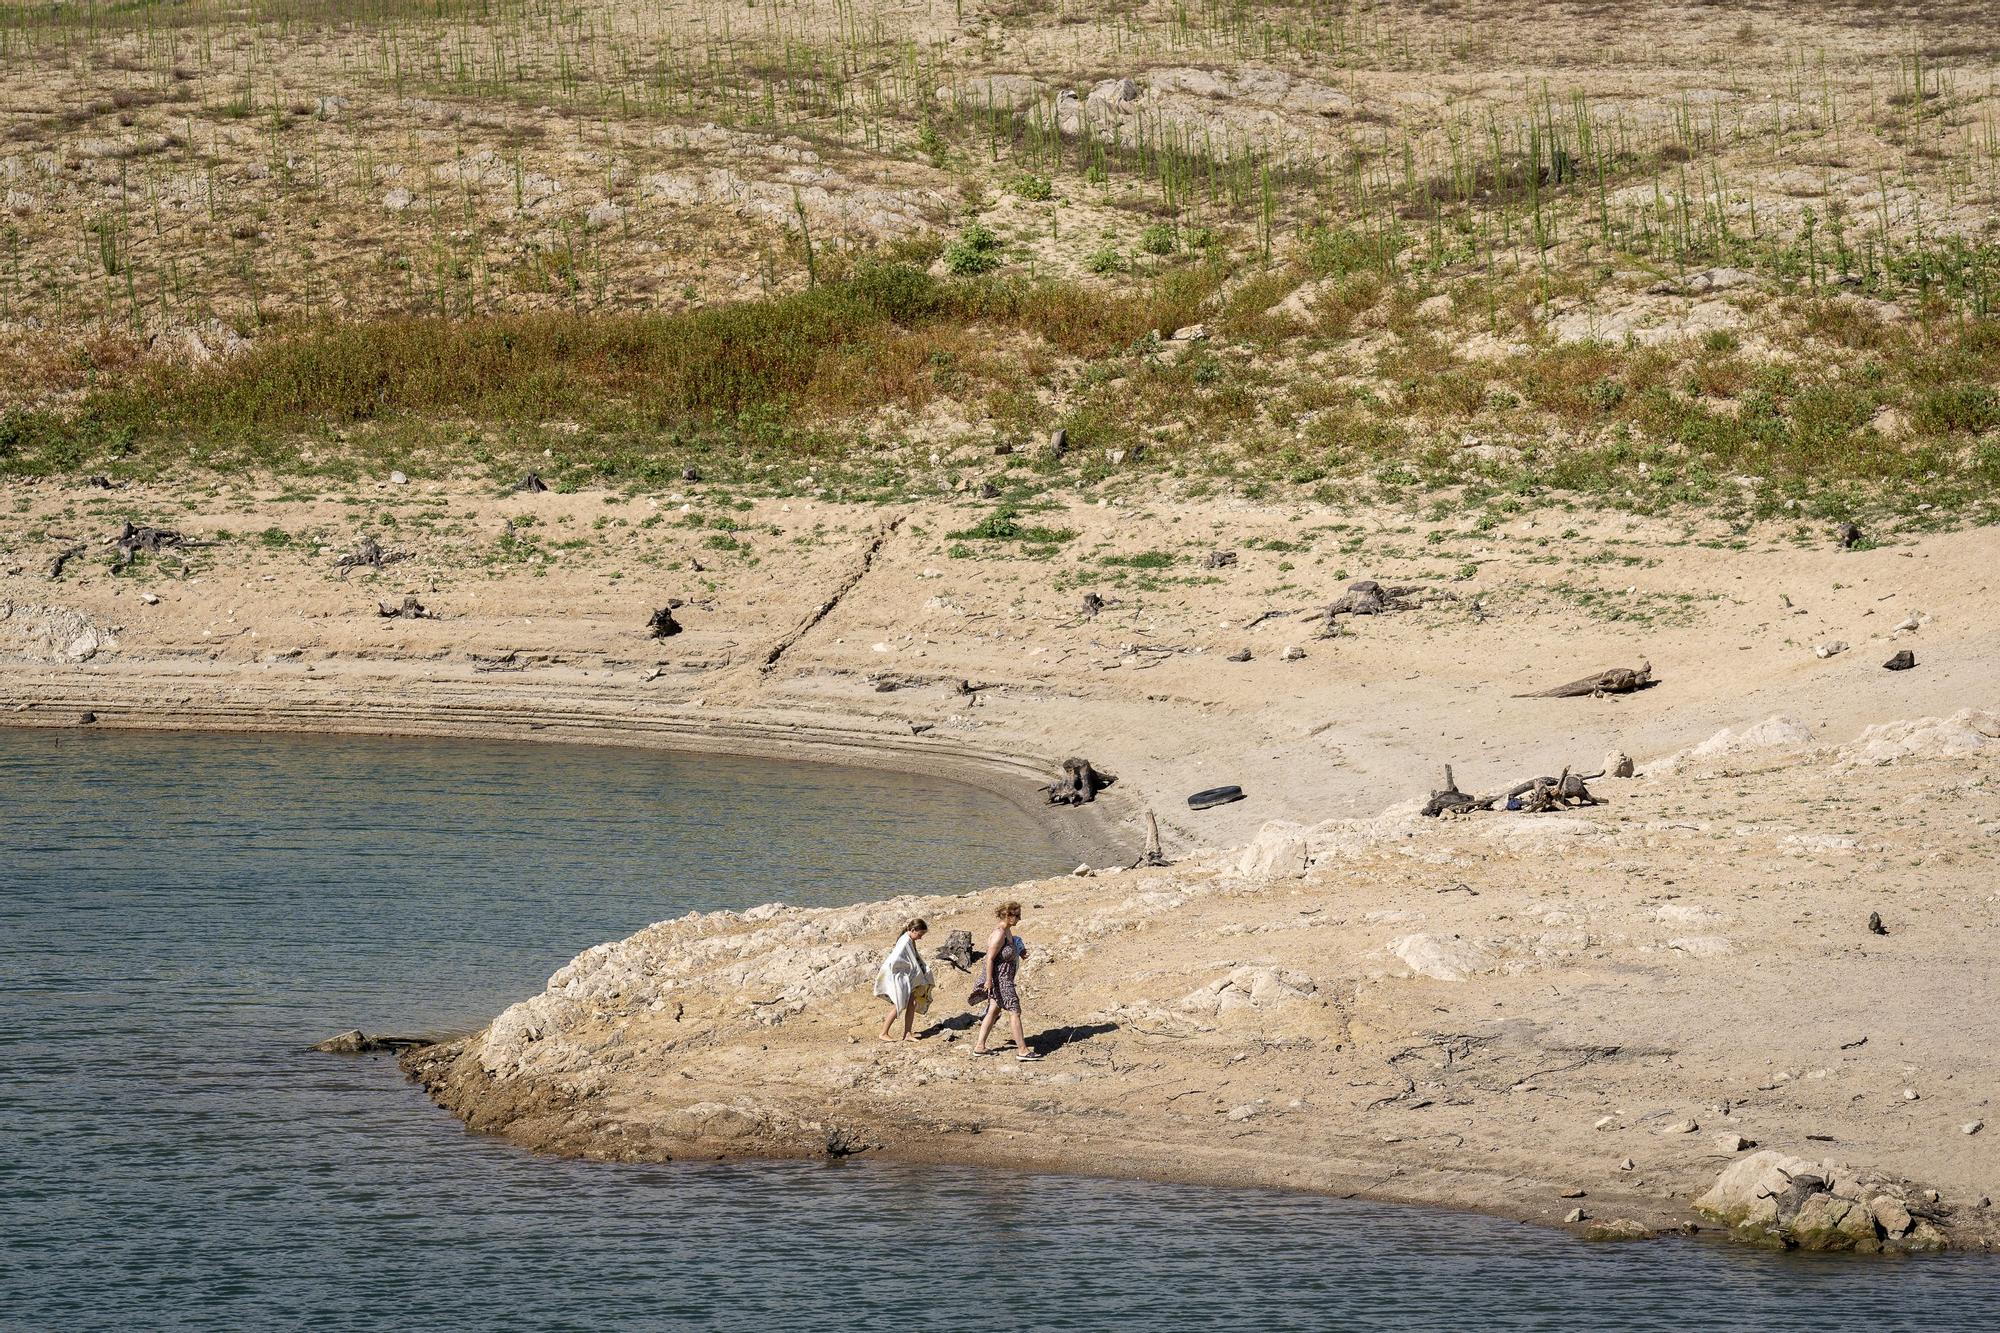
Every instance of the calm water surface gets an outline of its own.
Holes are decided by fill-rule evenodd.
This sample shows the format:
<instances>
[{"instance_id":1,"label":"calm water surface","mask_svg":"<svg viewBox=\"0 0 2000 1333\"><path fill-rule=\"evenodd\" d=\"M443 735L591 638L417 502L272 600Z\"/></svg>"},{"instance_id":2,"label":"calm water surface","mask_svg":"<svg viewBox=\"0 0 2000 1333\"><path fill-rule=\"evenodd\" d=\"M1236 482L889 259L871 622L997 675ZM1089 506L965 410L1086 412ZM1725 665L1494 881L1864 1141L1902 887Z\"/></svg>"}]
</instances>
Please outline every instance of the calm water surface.
<instances>
[{"instance_id":1,"label":"calm water surface","mask_svg":"<svg viewBox=\"0 0 2000 1333\"><path fill-rule=\"evenodd\" d=\"M1279 1194L874 1165L613 1166L542 1159L470 1135L406 1084L390 1059L310 1056L302 1046L342 1027L402 1030L477 1026L583 948L690 909L847 901L907 889L961 890L1054 872L1067 861L1024 817L974 790L875 773L641 752L441 742L0 732L0 1323L9 1328L454 1328L1647 1329L2000 1328L2000 1265L1976 1258L1880 1263L1801 1259L1691 1242L1605 1247L1490 1219Z\"/></svg>"}]
</instances>

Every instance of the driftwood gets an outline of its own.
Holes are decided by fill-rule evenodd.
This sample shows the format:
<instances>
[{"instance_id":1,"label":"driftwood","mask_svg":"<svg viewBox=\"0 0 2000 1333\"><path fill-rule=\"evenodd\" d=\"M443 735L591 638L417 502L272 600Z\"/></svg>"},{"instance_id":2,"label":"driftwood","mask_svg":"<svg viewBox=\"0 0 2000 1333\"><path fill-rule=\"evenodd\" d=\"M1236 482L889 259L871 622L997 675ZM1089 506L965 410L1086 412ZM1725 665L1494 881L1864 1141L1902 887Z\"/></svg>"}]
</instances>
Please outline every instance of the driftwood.
<instances>
[{"instance_id":1,"label":"driftwood","mask_svg":"<svg viewBox=\"0 0 2000 1333\"><path fill-rule=\"evenodd\" d=\"M85 553L85 547L79 545L67 548L57 553L52 559L47 569L47 577L53 580L60 579L67 564L73 559Z\"/></svg>"},{"instance_id":2,"label":"driftwood","mask_svg":"<svg viewBox=\"0 0 2000 1333\"><path fill-rule=\"evenodd\" d=\"M372 536L363 538L353 553L338 558L335 562L335 568L341 571L342 579L351 570L364 567L379 570L392 563L409 558L411 553L403 549L385 550Z\"/></svg>"},{"instance_id":3,"label":"driftwood","mask_svg":"<svg viewBox=\"0 0 2000 1333\"><path fill-rule=\"evenodd\" d=\"M962 972L970 972L975 956L973 940L970 931L959 929L950 931L947 935L944 944L933 953L934 958L950 964Z\"/></svg>"},{"instance_id":4,"label":"driftwood","mask_svg":"<svg viewBox=\"0 0 2000 1333\"><path fill-rule=\"evenodd\" d=\"M1144 847L1141 855L1131 868L1152 867L1163 867L1169 864L1162 850L1161 841L1157 820L1152 811L1148 810L1145 814L1146 833Z\"/></svg>"},{"instance_id":5,"label":"driftwood","mask_svg":"<svg viewBox=\"0 0 2000 1333\"><path fill-rule=\"evenodd\" d=\"M184 535L176 531L148 526L136 526L127 519L114 543L115 551L113 562L114 572L122 570L132 562L140 551L156 555L165 549L182 547L185 543Z\"/></svg>"},{"instance_id":6,"label":"driftwood","mask_svg":"<svg viewBox=\"0 0 2000 1333\"><path fill-rule=\"evenodd\" d=\"M1602 697L1606 695L1630 693L1649 688L1655 683L1651 677L1650 661L1646 661L1639 669L1613 668L1546 690L1515 695L1516 698Z\"/></svg>"},{"instance_id":7,"label":"driftwood","mask_svg":"<svg viewBox=\"0 0 2000 1333\"><path fill-rule=\"evenodd\" d=\"M1087 759L1072 757L1063 762L1061 779L1044 786L1050 804L1078 805L1092 802L1099 791L1109 787L1116 781L1114 776L1095 769Z\"/></svg>"},{"instance_id":8,"label":"driftwood","mask_svg":"<svg viewBox=\"0 0 2000 1333\"><path fill-rule=\"evenodd\" d=\"M312 1045L309 1049L314 1052L344 1054L355 1054L388 1050L399 1050L431 1044L431 1039L418 1037L367 1034L358 1028L339 1034Z\"/></svg>"},{"instance_id":9,"label":"driftwood","mask_svg":"<svg viewBox=\"0 0 2000 1333\"><path fill-rule=\"evenodd\" d=\"M1476 797L1458 790L1451 765L1444 767L1445 787L1433 791L1420 813L1425 817L1469 813L1476 810L1490 811L1501 805L1527 813L1537 813L1602 804L1602 800L1588 790L1586 780L1603 774L1577 775L1565 767L1558 777L1536 777L1518 783L1503 791Z\"/></svg>"},{"instance_id":10,"label":"driftwood","mask_svg":"<svg viewBox=\"0 0 2000 1333\"><path fill-rule=\"evenodd\" d=\"M648 622L647 627L652 638L661 639L674 636L682 632L683 628L674 617L673 610L683 603L675 599L654 612Z\"/></svg>"}]
</instances>

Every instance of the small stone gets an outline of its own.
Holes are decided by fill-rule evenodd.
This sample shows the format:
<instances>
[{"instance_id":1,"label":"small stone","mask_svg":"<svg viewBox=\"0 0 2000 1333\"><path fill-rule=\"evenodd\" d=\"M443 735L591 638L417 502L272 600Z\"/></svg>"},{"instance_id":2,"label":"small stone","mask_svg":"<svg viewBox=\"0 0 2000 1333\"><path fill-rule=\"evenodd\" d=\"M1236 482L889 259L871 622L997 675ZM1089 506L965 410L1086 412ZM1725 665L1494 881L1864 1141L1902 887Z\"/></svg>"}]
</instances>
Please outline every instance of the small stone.
<instances>
[{"instance_id":1,"label":"small stone","mask_svg":"<svg viewBox=\"0 0 2000 1333\"><path fill-rule=\"evenodd\" d=\"M403 472L399 470L391 471L389 480L392 485L406 485L409 480L408 476Z\"/></svg>"},{"instance_id":2,"label":"small stone","mask_svg":"<svg viewBox=\"0 0 2000 1333\"><path fill-rule=\"evenodd\" d=\"M1867 927L1870 933L1884 936L1888 934L1878 912L1870 912Z\"/></svg>"},{"instance_id":3,"label":"small stone","mask_svg":"<svg viewBox=\"0 0 2000 1333\"><path fill-rule=\"evenodd\" d=\"M1668 1126L1660 1132L1664 1135L1685 1134L1696 1132L1699 1128L1698 1123L1691 1119L1680 1121Z\"/></svg>"},{"instance_id":4,"label":"small stone","mask_svg":"<svg viewBox=\"0 0 2000 1333\"><path fill-rule=\"evenodd\" d=\"M1843 640L1830 640L1814 647L1813 651L1818 658L1826 659L1838 654L1847 650L1848 646Z\"/></svg>"},{"instance_id":5,"label":"small stone","mask_svg":"<svg viewBox=\"0 0 2000 1333\"><path fill-rule=\"evenodd\" d=\"M1234 663L1244 663L1253 660L1253 655L1247 647L1229 655L1225 660Z\"/></svg>"},{"instance_id":6,"label":"small stone","mask_svg":"<svg viewBox=\"0 0 2000 1333\"><path fill-rule=\"evenodd\" d=\"M1916 660L1912 651L1905 649L1899 651L1884 663L1884 669L1892 671L1904 671L1914 668L1917 664Z\"/></svg>"},{"instance_id":7,"label":"small stone","mask_svg":"<svg viewBox=\"0 0 2000 1333\"><path fill-rule=\"evenodd\" d=\"M1920 1099L1920 1095L1916 1090L1909 1088L1905 1088L1902 1093L1902 1099L1907 1102L1913 1102Z\"/></svg>"},{"instance_id":8,"label":"small stone","mask_svg":"<svg viewBox=\"0 0 2000 1333\"><path fill-rule=\"evenodd\" d=\"M1928 1202L1935 1203L1941 1203L1941 1194L1935 1189L1926 1189L1922 1191L1923 1196Z\"/></svg>"},{"instance_id":9,"label":"small stone","mask_svg":"<svg viewBox=\"0 0 2000 1333\"><path fill-rule=\"evenodd\" d=\"M1607 754L1604 761L1604 770L1607 775L1616 778L1632 778L1635 773L1635 765L1630 756L1621 751Z\"/></svg>"},{"instance_id":10,"label":"small stone","mask_svg":"<svg viewBox=\"0 0 2000 1333\"><path fill-rule=\"evenodd\" d=\"M1571 1188L1561 1191L1560 1196L1565 1199L1576 1199L1586 1197L1586 1191L1580 1188Z\"/></svg>"},{"instance_id":11,"label":"small stone","mask_svg":"<svg viewBox=\"0 0 2000 1333\"><path fill-rule=\"evenodd\" d=\"M1968 1136L1978 1134L1983 1128L1983 1121L1976 1119L1960 1125L1960 1132Z\"/></svg>"},{"instance_id":12,"label":"small stone","mask_svg":"<svg viewBox=\"0 0 2000 1333\"><path fill-rule=\"evenodd\" d=\"M1287 645L1280 654L1280 659L1284 661L1294 661L1303 659L1306 655L1303 649L1296 645Z\"/></svg>"},{"instance_id":13,"label":"small stone","mask_svg":"<svg viewBox=\"0 0 2000 1333\"><path fill-rule=\"evenodd\" d=\"M1073 869L1072 874L1076 876L1088 876L1091 872L1091 867L1086 863L1081 863Z\"/></svg>"},{"instance_id":14,"label":"small stone","mask_svg":"<svg viewBox=\"0 0 2000 1333\"><path fill-rule=\"evenodd\" d=\"M1715 1141L1720 1150L1727 1153L1736 1153L1741 1152L1755 1145L1754 1141L1734 1133L1725 1133L1716 1137Z\"/></svg>"},{"instance_id":15,"label":"small stone","mask_svg":"<svg viewBox=\"0 0 2000 1333\"><path fill-rule=\"evenodd\" d=\"M144 605L151 606L159 604L161 598L156 594L149 591L141 593L140 600Z\"/></svg>"},{"instance_id":16,"label":"small stone","mask_svg":"<svg viewBox=\"0 0 2000 1333\"><path fill-rule=\"evenodd\" d=\"M1599 1118L1594 1124L1594 1128L1600 1131L1614 1126L1617 1122L1616 1117L1608 1115Z\"/></svg>"},{"instance_id":17,"label":"small stone","mask_svg":"<svg viewBox=\"0 0 2000 1333\"><path fill-rule=\"evenodd\" d=\"M1631 1171L1636 1169L1636 1162L1631 1157L1626 1157L1619 1163L1619 1169L1623 1171Z\"/></svg>"},{"instance_id":18,"label":"small stone","mask_svg":"<svg viewBox=\"0 0 2000 1333\"><path fill-rule=\"evenodd\" d=\"M93 711L84 711L79 718L80 725L91 725L97 722L97 714Z\"/></svg>"},{"instance_id":19,"label":"small stone","mask_svg":"<svg viewBox=\"0 0 2000 1333\"><path fill-rule=\"evenodd\" d=\"M1575 1224L1583 1222L1586 1218L1585 1210L1580 1207L1572 1210L1565 1217L1565 1222L1569 1224Z\"/></svg>"},{"instance_id":20,"label":"small stone","mask_svg":"<svg viewBox=\"0 0 2000 1333\"><path fill-rule=\"evenodd\" d=\"M1227 1114L1227 1119L1232 1122L1240 1122L1253 1117L1258 1113L1259 1108L1254 1104L1244 1104L1232 1108Z\"/></svg>"}]
</instances>

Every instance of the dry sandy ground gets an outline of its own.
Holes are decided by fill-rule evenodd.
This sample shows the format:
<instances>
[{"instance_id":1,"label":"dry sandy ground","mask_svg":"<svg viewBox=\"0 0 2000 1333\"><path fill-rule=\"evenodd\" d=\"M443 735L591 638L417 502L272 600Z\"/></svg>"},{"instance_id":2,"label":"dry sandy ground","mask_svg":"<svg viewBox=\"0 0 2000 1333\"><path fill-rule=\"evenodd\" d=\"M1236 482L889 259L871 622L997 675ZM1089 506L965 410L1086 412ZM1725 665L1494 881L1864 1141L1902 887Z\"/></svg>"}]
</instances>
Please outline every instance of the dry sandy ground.
<instances>
[{"instance_id":1,"label":"dry sandy ground","mask_svg":"<svg viewBox=\"0 0 2000 1333\"><path fill-rule=\"evenodd\" d=\"M2000 1167L1987 1129L1996 1063L1976 1017L1997 1001L1994 742L1993 531L1901 538L1846 552L1821 533L1744 532L1539 510L1484 533L1401 515L1227 502L1059 507L1021 520L1075 534L1043 545L956 538L981 512L954 499L896 509L684 496L519 495L385 483L347 495L21 488L0 533L0 719L25 725L240 726L547 737L849 756L964 775L1022 798L1070 752L1120 776L1099 805L1055 818L1098 872L966 897L669 922L584 957L486 1033L429 1055L424 1077L469 1121L534 1146L612 1156L847 1151L1298 1186L1492 1209L1622 1232L1677 1223L1748 1139L1766 1150L1883 1173L1916 1219L1871 1223L1870 1243L1987 1242ZM1027 902L1029 1032L1050 1057L1035 1065L969 1055L954 973L927 1041L896 1049L874 1043L873 963L911 913L982 936L997 897ZM1638 759L1639 778L1591 783L1608 804L1568 813L1425 820L1413 814L1445 761L1479 792L1568 765L1593 773L1617 749ZM1343 622L1330 640L1300 614L1360 576L1429 590L1422 609ZM196 543L114 576L103 542L124 515L171 525ZM1629 698L1522 699L1515 694L1648 658L1660 684ZM343 580L331 566L365 527L411 557ZM1131 871L1143 810L1160 815L1174 865ZM1194 814L1186 793L1240 782L1249 800ZM672 595L686 632L650 640L645 617ZM1673 760L1724 727L1749 728L1734 743ZM412 592L436 619L379 617ZM1950 723L1870 733L1871 725L1957 715ZM1094 619L1077 609L1086 586L1109 603ZM54 580L51 555L85 547ZM1904 646L1918 669L1881 669Z\"/></svg>"}]
</instances>

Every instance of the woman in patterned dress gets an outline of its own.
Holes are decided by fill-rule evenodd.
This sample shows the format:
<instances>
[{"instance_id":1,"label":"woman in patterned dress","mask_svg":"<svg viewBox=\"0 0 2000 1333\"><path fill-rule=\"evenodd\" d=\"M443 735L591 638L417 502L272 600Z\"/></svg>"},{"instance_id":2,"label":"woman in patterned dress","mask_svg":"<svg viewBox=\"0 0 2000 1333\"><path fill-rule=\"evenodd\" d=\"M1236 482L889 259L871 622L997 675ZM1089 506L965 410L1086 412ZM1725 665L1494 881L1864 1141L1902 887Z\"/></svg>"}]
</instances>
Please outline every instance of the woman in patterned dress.
<instances>
[{"instance_id":1,"label":"woman in patterned dress","mask_svg":"<svg viewBox=\"0 0 2000 1333\"><path fill-rule=\"evenodd\" d=\"M1001 1014L1006 1013L1010 1021L1017 1059L1027 1061L1041 1058L1028 1048L1024 1033L1021 1007L1016 987L1016 976L1019 964L1027 952L1024 942L1013 933L1021 918L1022 908L1019 902L1008 902L995 911L1000 923L987 943L984 974L987 1008L973 1048L975 1054L989 1054L987 1041Z\"/></svg>"}]
</instances>

